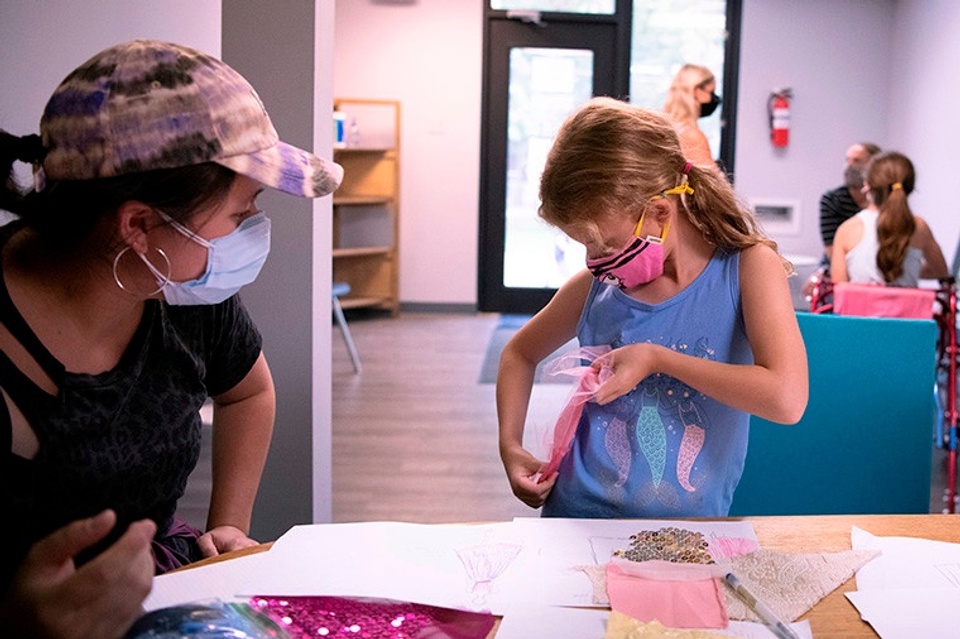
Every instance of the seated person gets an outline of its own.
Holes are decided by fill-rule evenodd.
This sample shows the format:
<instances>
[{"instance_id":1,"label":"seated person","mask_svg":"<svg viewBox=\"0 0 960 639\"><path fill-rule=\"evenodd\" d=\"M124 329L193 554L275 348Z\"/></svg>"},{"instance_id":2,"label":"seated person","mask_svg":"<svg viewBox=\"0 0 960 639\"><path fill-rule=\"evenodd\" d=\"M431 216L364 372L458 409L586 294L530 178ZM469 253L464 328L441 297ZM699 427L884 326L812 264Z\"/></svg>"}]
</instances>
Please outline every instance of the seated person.
<instances>
[{"instance_id":1,"label":"seated person","mask_svg":"<svg viewBox=\"0 0 960 639\"><path fill-rule=\"evenodd\" d=\"M909 206L908 197L915 185L915 171L912 163L905 155L895 152L887 152L874 157L867 166L864 189L869 201L868 207L840 225L834 239L831 263L831 277L834 282L850 282L882 284L916 288L921 278L941 278L949 275L944 256L929 227L923 219L913 214Z\"/></svg>"},{"instance_id":2,"label":"seated person","mask_svg":"<svg viewBox=\"0 0 960 639\"><path fill-rule=\"evenodd\" d=\"M839 226L868 205L866 194L863 190L865 168L871 158L880 152L880 148L869 141L850 145L845 154L844 184L823 193L820 200L820 230L824 248L824 266L829 266L835 234Z\"/></svg>"}]
</instances>

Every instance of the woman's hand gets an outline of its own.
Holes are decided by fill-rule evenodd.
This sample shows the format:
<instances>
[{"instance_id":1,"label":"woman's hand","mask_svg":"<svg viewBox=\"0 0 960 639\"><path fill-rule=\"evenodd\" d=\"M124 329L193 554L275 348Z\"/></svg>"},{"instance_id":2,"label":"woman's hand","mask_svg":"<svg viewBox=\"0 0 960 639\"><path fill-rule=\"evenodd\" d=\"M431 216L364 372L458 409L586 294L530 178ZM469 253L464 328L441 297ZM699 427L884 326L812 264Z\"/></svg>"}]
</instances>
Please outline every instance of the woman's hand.
<instances>
[{"instance_id":1,"label":"woman's hand","mask_svg":"<svg viewBox=\"0 0 960 639\"><path fill-rule=\"evenodd\" d=\"M517 498L532 508L538 508L543 505L554 485L557 477L556 473L539 483L540 478L539 471L543 463L521 447L515 447L501 452L501 457L513 492Z\"/></svg>"},{"instance_id":2,"label":"woman's hand","mask_svg":"<svg viewBox=\"0 0 960 639\"><path fill-rule=\"evenodd\" d=\"M38 542L32 547L0 605L0 625L17 638L84 639L88 638L119 639L142 613L142 603L151 590L154 567L151 543L157 527L149 520L133 522L119 539L92 560L77 569L73 560L77 554L104 538L116 524L116 515L109 509L94 517L73 522Z\"/></svg>"},{"instance_id":3,"label":"woman's hand","mask_svg":"<svg viewBox=\"0 0 960 639\"><path fill-rule=\"evenodd\" d=\"M198 545L204 557L210 557L236 550L258 545L258 542L248 537L243 531L236 527L227 525L215 527L208 531L198 539Z\"/></svg>"}]
</instances>

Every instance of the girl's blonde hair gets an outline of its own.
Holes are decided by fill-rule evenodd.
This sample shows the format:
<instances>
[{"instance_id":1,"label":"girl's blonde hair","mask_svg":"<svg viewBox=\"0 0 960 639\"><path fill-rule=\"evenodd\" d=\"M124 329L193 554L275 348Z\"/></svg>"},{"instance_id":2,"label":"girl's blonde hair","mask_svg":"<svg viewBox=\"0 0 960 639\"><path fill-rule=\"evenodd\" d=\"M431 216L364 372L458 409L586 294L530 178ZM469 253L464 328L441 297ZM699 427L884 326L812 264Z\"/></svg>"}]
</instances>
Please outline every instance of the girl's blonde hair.
<instances>
[{"instance_id":1,"label":"girl's blonde hair","mask_svg":"<svg viewBox=\"0 0 960 639\"><path fill-rule=\"evenodd\" d=\"M622 215L637 219L650 199L687 181L694 192L679 197L678 208L712 245L726 250L740 250L762 243L777 251L777 244L762 233L749 209L742 205L729 182L713 171L689 165L684 157L674 128L662 114L609 98L594 98L569 117L562 126L549 153L541 179L539 216L547 222L556 226L575 225L595 229L597 220L608 214ZM793 273L792 266L784 260L785 271Z\"/></svg>"},{"instance_id":2,"label":"girl's blonde hair","mask_svg":"<svg viewBox=\"0 0 960 639\"><path fill-rule=\"evenodd\" d=\"M713 73L705 67L693 64L684 64L674 77L668 91L663 110L667 114L680 122L696 121L700 114L700 105L693 94L696 87L702 88L715 80Z\"/></svg>"},{"instance_id":3,"label":"girl's blonde hair","mask_svg":"<svg viewBox=\"0 0 960 639\"><path fill-rule=\"evenodd\" d=\"M866 181L873 201L879 210L877 225L878 248L876 263L886 282L891 284L903 274L903 264L910 240L916 229L916 222L908 203L908 196L915 188L915 172L912 162L903 154L896 152L887 152L876 156L869 163L866 170Z\"/></svg>"}]
</instances>

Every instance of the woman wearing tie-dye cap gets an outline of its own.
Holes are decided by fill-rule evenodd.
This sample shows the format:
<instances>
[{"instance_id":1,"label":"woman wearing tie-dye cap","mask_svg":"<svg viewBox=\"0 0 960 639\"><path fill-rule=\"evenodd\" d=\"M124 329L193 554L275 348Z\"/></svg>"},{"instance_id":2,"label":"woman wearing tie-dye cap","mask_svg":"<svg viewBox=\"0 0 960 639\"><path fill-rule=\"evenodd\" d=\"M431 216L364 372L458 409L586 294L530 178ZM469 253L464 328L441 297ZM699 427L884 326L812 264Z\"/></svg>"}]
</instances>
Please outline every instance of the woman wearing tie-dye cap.
<instances>
[{"instance_id":1,"label":"woman wearing tie-dye cap","mask_svg":"<svg viewBox=\"0 0 960 639\"><path fill-rule=\"evenodd\" d=\"M0 507L7 523L0 570L2 628L21 621L28 636L119 636L136 614L153 573L256 543L248 537L250 518L273 427L276 394L257 330L236 292L256 278L270 248L270 220L255 201L265 186L306 198L328 195L339 185L343 170L336 164L281 142L258 96L248 82L223 62L196 50L164 42L140 40L105 49L69 74L46 104L38 134L19 137L0 131L0 160L6 178L0 205L19 219L0 229L0 425ZM200 450L200 406L210 397L214 405L213 489L206 532L197 530L173 517ZM121 582L85 602L110 612L113 630L103 634L74 621L97 616L77 613L69 625L36 602L53 598L67 611L80 583L109 573ZM33 188L21 188L14 182L14 161L33 164ZM110 573L111 566L127 566L126 573Z\"/></svg>"}]
</instances>

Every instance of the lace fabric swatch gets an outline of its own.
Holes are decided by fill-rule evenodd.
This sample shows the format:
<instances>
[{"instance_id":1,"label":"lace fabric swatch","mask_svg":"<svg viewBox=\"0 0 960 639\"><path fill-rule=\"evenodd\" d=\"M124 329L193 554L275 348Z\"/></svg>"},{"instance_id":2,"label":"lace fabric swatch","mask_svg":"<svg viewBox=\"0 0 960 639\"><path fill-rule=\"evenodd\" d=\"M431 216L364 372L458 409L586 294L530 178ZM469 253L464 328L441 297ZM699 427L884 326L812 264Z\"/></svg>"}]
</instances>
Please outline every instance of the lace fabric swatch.
<instances>
[{"instance_id":1,"label":"lace fabric swatch","mask_svg":"<svg viewBox=\"0 0 960 639\"><path fill-rule=\"evenodd\" d=\"M761 549L755 553L733 558L733 571L745 586L771 609L781 619L794 621L811 609L814 605L853 576L858 569L880 554L877 550L851 550L832 553L786 553ZM751 621L760 620L731 590L726 589L727 606L730 618Z\"/></svg>"}]
</instances>

